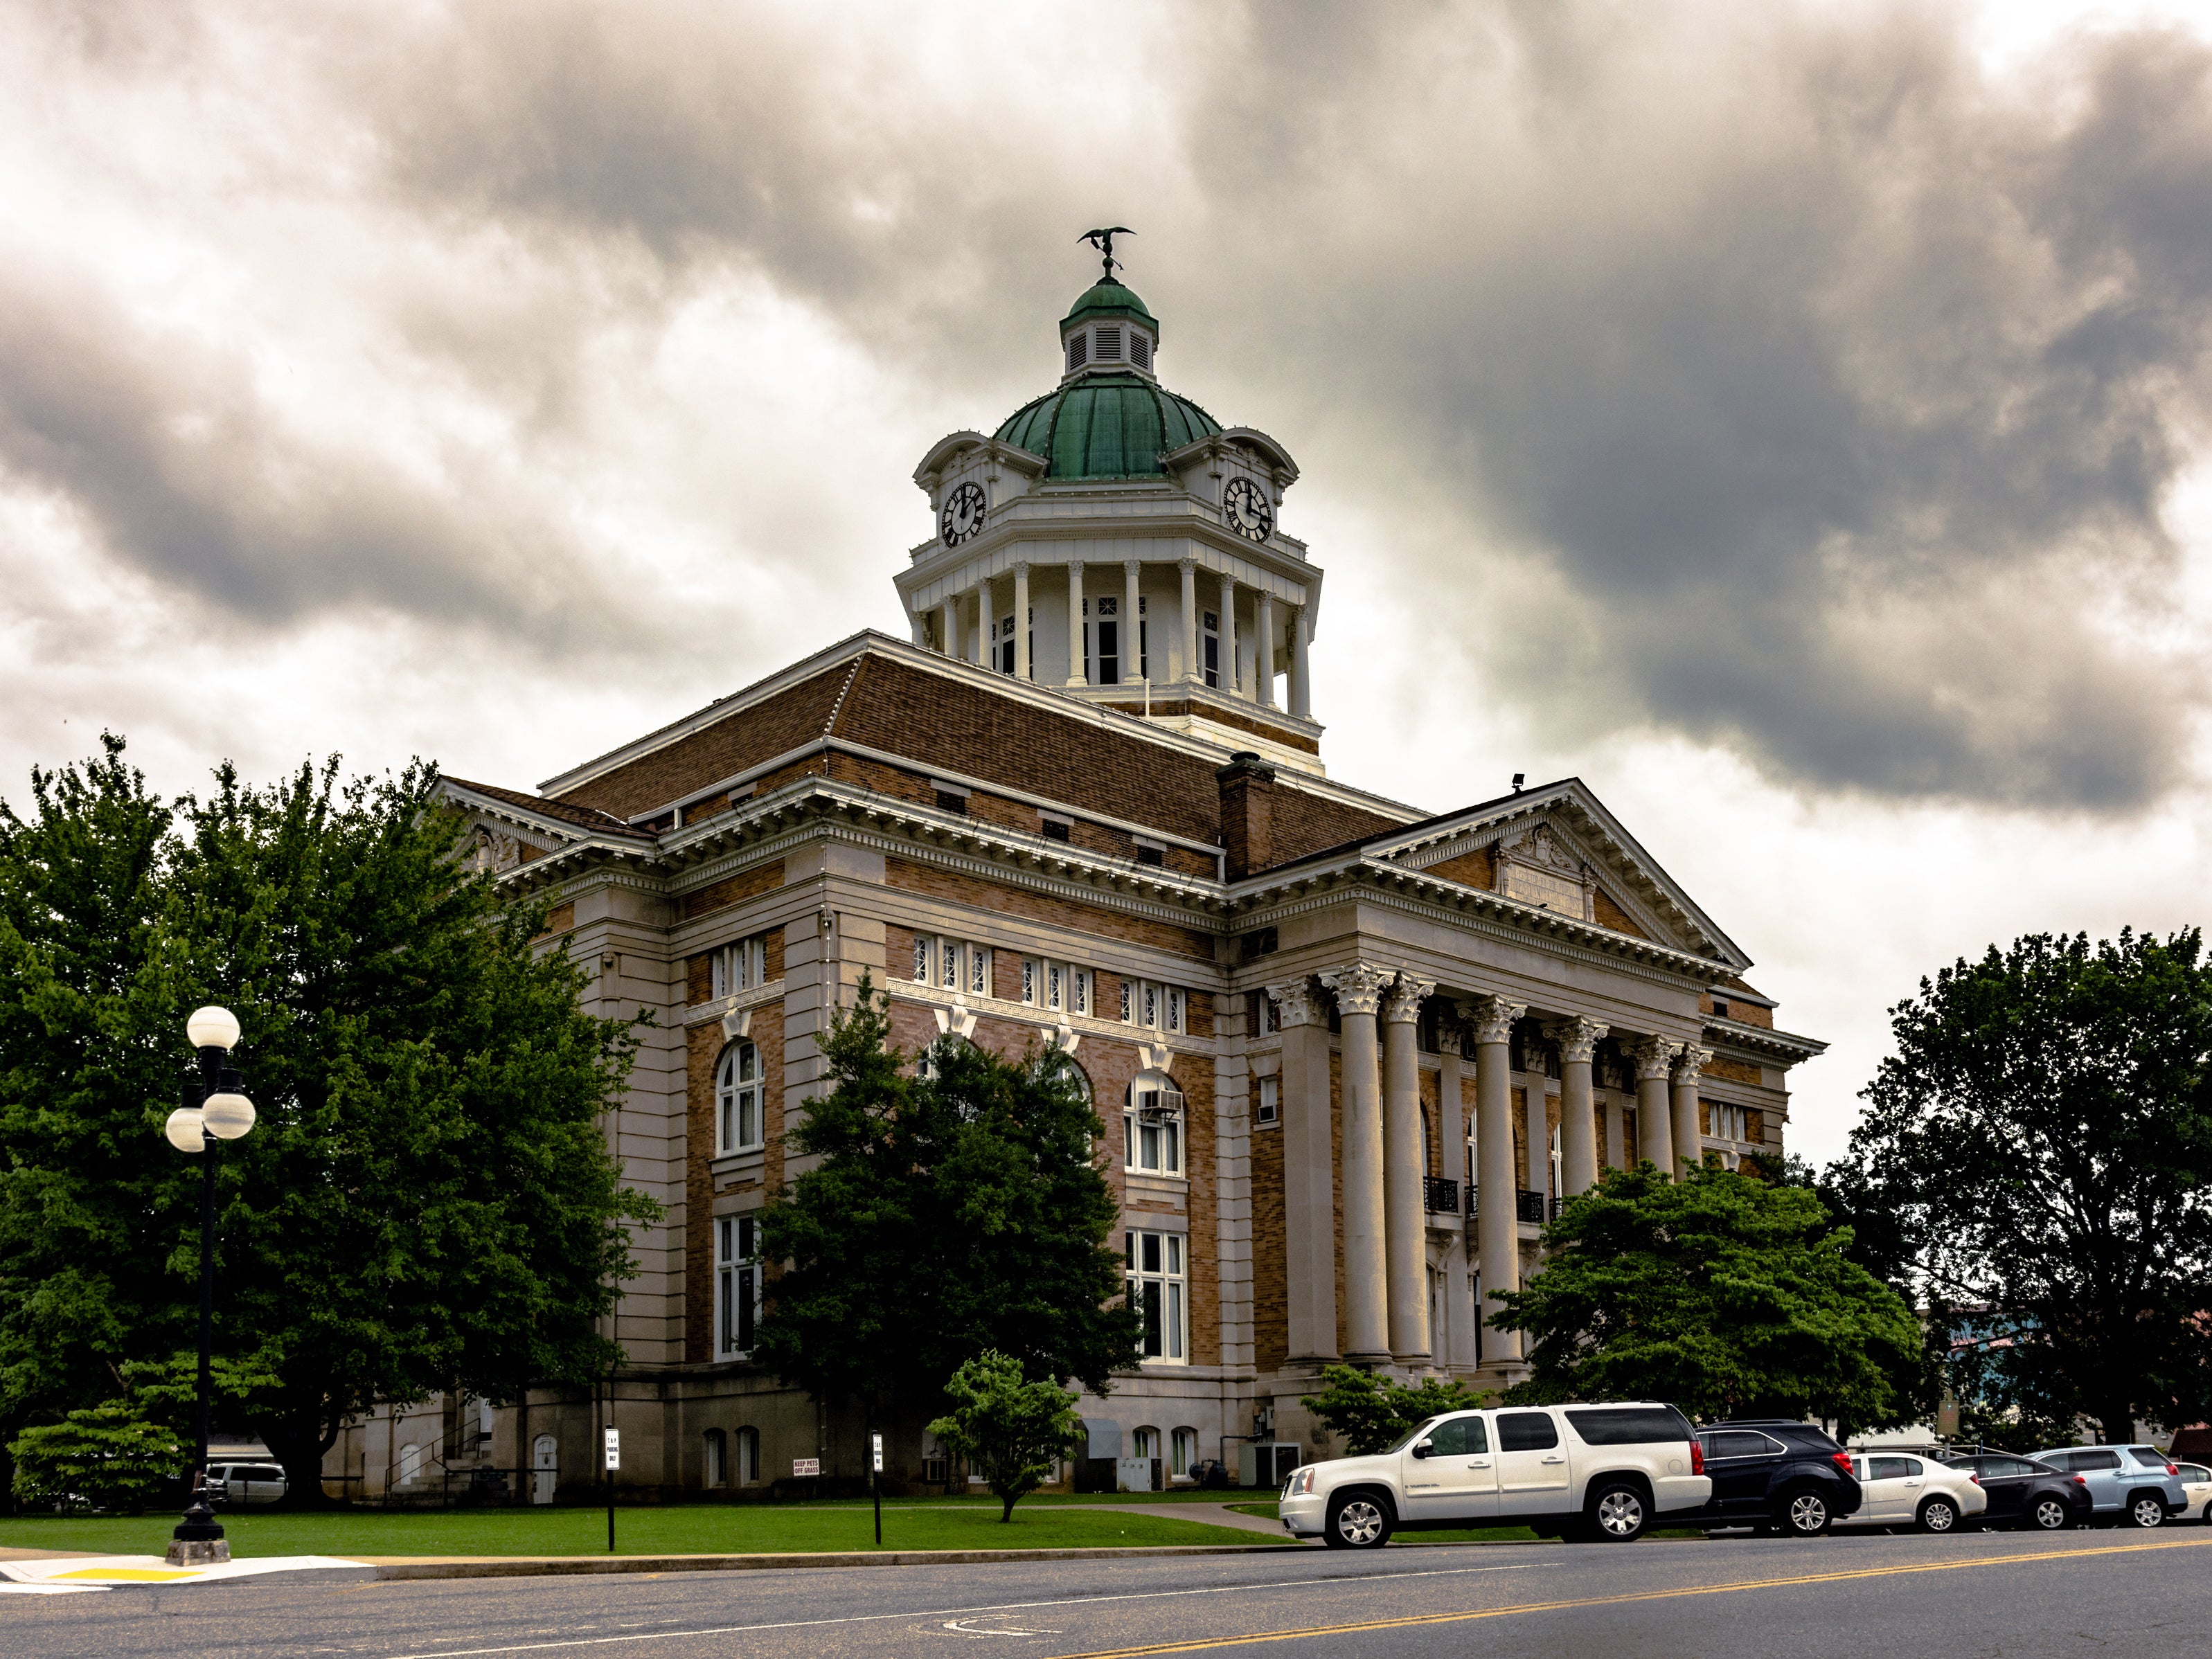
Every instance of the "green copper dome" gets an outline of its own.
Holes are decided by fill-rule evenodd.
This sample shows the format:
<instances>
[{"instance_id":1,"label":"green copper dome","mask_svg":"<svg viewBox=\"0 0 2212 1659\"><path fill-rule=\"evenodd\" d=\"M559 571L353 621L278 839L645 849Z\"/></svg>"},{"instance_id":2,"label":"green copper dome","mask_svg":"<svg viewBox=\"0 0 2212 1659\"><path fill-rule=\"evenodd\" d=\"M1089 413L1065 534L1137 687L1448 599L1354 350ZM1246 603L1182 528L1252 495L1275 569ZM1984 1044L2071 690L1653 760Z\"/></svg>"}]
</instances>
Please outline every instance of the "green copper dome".
<instances>
[{"instance_id":1,"label":"green copper dome","mask_svg":"<svg viewBox=\"0 0 2212 1659\"><path fill-rule=\"evenodd\" d=\"M1222 429L1218 422L1196 404L1131 373L1093 373L1024 405L1000 426L994 438L1047 458L1048 477L1066 479L1121 477L1163 474L1161 456ZM1093 295L1107 290L1103 283L1078 302L1078 314Z\"/></svg>"},{"instance_id":2,"label":"green copper dome","mask_svg":"<svg viewBox=\"0 0 2212 1659\"><path fill-rule=\"evenodd\" d=\"M1133 289L1109 277L1095 285L1081 295L1060 325L1061 330L1094 317L1121 317L1140 321L1146 325L1157 337L1160 325Z\"/></svg>"}]
</instances>

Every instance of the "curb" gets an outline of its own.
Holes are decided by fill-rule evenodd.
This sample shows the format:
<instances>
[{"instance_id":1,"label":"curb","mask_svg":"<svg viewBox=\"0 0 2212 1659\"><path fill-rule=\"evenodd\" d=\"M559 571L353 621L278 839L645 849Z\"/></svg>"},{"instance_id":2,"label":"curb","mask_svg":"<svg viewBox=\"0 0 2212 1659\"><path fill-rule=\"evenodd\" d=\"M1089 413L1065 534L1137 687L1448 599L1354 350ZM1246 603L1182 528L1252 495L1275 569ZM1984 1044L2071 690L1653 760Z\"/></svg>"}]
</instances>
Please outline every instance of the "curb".
<instances>
[{"instance_id":1,"label":"curb","mask_svg":"<svg viewBox=\"0 0 2212 1659\"><path fill-rule=\"evenodd\" d=\"M1223 1556L1282 1553L1285 1545L1126 1547L1063 1549L861 1552L620 1557L482 1559L473 1560L384 1564L375 1566L379 1580L415 1580L566 1575L983 1564L1008 1562Z\"/></svg>"}]
</instances>

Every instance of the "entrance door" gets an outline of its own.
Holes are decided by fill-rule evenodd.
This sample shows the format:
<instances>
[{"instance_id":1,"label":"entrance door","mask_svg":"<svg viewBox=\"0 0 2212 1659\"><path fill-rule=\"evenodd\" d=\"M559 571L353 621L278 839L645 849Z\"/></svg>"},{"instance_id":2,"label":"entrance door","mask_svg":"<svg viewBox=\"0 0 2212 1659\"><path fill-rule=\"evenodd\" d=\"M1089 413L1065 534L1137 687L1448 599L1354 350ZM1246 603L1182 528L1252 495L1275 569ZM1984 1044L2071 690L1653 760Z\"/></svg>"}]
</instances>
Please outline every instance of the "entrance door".
<instances>
[{"instance_id":1,"label":"entrance door","mask_svg":"<svg viewBox=\"0 0 2212 1659\"><path fill-rule=\"evenodd\" d=\"M1547 1411L1498 1412L1496 1418L1500 1510L1506 1514L1540 1514L1563 1511L1570 1506L1570 1468L1554 1418Z\"/></svg>"},{"instance_id":2,"label":"entrance door","mask_svg":"<svg viewBox=\"0 0 2212 1659\"><path fill-rule=\"evenodd\" d=\"M1403 1455L1400 1482L1406 1493L1409 1519L1486 1521L1498 1515L1496 1463L1483 1418L1473 1415L1441 1421Z\"/></svg>"},{"instance_id":3,"label":"entrance door","mask_svg":"<svg viewBox=\"0 0 2212 1659\"><path fill-rule=\"evenodd\" d=\"M557 1439L550 1433L536 1437L533 1445L532 1487L532 1502L537 1504L550 1504L553 1502L557 1476Z\"/></svg>"}]
</instances>

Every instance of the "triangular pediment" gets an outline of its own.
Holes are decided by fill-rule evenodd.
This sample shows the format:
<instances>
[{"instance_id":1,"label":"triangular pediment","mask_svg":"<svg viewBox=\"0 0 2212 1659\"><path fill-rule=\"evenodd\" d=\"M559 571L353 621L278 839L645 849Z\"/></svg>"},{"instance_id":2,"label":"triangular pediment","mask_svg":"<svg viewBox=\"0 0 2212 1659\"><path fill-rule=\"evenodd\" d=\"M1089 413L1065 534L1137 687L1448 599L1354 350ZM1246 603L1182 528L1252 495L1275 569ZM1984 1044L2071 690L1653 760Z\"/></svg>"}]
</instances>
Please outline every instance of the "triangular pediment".
<instances>
[{"instance_id":1,"label":"triangular pediment","mask_svg":"<svg viewBox=\"0 0 2212 1659\"><path fill-rule=\"evenodd\" d=\"M1504 896L1578 915L1577 919L1692 954L1712 957L1741 971L1750 960L1582 782L1571 778L1433 818L1366 844L1366 854L1445 878L1498 891Z\"/></svg>"}]
</instances>

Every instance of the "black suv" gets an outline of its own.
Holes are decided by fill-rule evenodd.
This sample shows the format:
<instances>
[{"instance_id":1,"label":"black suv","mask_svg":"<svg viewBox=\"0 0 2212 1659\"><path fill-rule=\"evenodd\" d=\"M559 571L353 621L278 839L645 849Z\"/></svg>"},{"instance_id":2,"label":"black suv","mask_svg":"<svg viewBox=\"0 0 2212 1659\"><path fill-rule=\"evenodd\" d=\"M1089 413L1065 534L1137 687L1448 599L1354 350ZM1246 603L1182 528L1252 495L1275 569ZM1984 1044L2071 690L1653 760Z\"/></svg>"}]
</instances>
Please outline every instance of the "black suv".
<instances>
[{"instance_id":1,"label":"black suv","mask_svg":"<svg viewBox=\"0 0 2212 1659\"><path fill-rule=\"evenodd\" d=\"M1851 1473L1849 1454L1818 1426L1783 1419L1735 1419L1700 1428L1697 1436L1713 1493L1703 1515L1709 1524L1811 1537L1826 1534L1834 1521L1856 1512L1863 1500L1860 1486Z\"/></svg>"}]
</instances>

